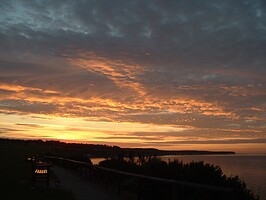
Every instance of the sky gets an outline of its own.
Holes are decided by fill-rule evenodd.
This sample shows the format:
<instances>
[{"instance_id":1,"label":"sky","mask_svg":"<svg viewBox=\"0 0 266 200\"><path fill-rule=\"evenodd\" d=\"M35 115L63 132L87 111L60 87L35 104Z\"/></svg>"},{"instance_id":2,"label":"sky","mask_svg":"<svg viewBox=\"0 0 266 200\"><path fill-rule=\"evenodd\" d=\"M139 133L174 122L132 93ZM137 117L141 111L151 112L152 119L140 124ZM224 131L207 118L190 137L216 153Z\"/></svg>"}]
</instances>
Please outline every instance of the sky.
<instances>
[{"instance_id":1,"label":"sky","mask_svg":"<svg viewBox=\"0 0 266 200\"><path fill-rule=\"evenodd\" d=\"M262 0L200 0L133 0L129 1L119 0L0 0L0 138L57 140L71 142L116 145L123 147L152 147L160 149L183 150L228 150L243 153L266 153L266 2Z\"/></svg>"}]
</instances>

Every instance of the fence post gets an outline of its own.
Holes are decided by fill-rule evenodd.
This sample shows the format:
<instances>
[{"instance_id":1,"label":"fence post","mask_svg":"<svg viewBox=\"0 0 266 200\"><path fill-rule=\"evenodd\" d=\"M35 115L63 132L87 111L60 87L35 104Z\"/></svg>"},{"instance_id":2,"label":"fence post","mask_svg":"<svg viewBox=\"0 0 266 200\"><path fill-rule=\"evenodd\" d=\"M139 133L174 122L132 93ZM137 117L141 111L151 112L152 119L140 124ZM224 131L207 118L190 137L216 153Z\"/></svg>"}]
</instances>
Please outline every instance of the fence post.
<instances>
[{"instance_id":1,"label":"fence post","mask_svg":"<svg viewBox=\"0 0 266 200\"><path fill-rule=\"evenodd\" d=\"M229 199L232 200L238 199L238 196L237 191L238 190L234 189L230 192L228 192L230 196Z\"/></svg>"},{"instance_id":2,"label":"fence post","mask_svg":"<svg viewBox=\"0 0 266 200\"><path fill-rule=\"evenodd\" d=\"M121 178L122 177L118 176L118 195L122 194L121 193Z\"/></svg>"},{"instance_id":3,"label":"fence post","mask_svg":"<svg viewBox=\"0 0 266 200\"><path fill-rule=\"evenodd\" d=\"M141 200L141 179L139 178L137 178L137 184L138 182L137 187L138 200Z\"/></svg>"},{"instance_id":4,"label":"fence post","mask_svg":"<svg viewBox=\"0 0 266 200\"><path fill-rule=\"evenodd\" d=\"M88 172L87 168L89 168L85 165L85 166L84 178L87 178L87 170Z\"/></svg>"},{"instance_id":5,"label":"fence post","mask_svg":"<svg viewBox=\"0 0 266 200\"><path fill-rule=\"evenodd\" d=\"M90 165L88 169L89 169L89 180L92 180L92 167Z\"/></svg>"},{"instance_id":6,"label":"fence post","mask_svg":"<svg viewBox=\"0 0 266 200\"><path fill-rule=\"evenodd\" d=\"M109 183L108 172L105 172L106 176L105 178L106 180L106 189L108 189L109 185Z\"/></svg>"},{"instance_id":7,"label":"fence post","mask_svg":"<svg viewBox=\"0 0 266 200\"><path fill-rule=\"evenodd\" d=\"M177 184L176 183L172 183L172 200L177 200L178 196L177 191Z\"/></svg>"},{"instance_id":8,"label":"fence post","mask_svg":"<svg viewBox=\"0 0 266 200\"><path fill-rule=\"evenodd\" d=\"M50 167L48 167L47 170L47 175L46 180L47 182L47 186L49 186L50 178Z\"/></svg>"}]
</instances>

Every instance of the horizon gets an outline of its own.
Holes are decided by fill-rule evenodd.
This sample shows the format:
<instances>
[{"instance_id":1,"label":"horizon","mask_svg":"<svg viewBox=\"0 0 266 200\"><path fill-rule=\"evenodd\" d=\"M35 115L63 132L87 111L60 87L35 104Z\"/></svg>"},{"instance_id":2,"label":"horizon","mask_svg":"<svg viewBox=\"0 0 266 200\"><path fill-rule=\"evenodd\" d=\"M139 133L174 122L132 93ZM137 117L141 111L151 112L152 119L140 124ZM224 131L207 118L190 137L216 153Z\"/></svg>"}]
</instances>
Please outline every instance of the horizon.
<instances>
[{"instance_id":1,"label":"horizon","mask_svg":"<svg viewBox=\"0 0 266 200\"><path fill-rule=\"evenodd\" d=\"M264 152L256 152L252 153L248 152L238 152L227 150L207 150L201 149L203 150L191 149L181 149L183 150L177 149L163 149L144 147L123 147L115 145L108 144L102 143L92 143L81 141L82 142L68 141L53 140L37 139L27 139L9 138L1 138L0 136L0 140L22 141L25 142L32 142L30 141L36 142L40 140L41 141L45 143L48 142L55 142L72 145L99 145L113 147L118 147L122 149L153 149L161 151L198 151L217 152L225 152L225 153L229 152L233 152L235 156L236 155L266 155L266 153ZM219 154L206 154L209 155L221 155ZM162 155L165 156L176 156L171 154L172 155ZM205 154L199 154L199 156L205 156ZM228 155L228 154L220 154L223 155ZM197 156L197 153L196 155L192 154L192 155ZM186 155L185 153L184 155Z\"/></svg>"},{"instance_id":2,"label":"horizon","mask_svg":"<svg viewBox=\"0 0 266 200\"><path fill-rule=\"evenodd\" d=\"M53 140L113 145L131 148L155 148L165 150L186 150L231 151L243 153L266 153L266 56L266 16L266 9L263 2L257 0L212 2L184 1L140 1L142 0L108 2L104 1L29 1L3 1L0 8L0 138Z\"/></svg>"},{"instance_id":3,"label":"horizon","mask_svg":"<svg viewBox=\"0 0 266 200\"><path fill-rule=\"evenodd\" d=\"M26 139L8 138L0 138L0 140L3 140L9 142L32 142L53 143L57 143L73 145L93 145L97 146L97 145L101 146L112 147L117 147L123 149L148 149L146 150L151 149L161 151L180 152L193 151L198 152L196 151L203 152L215 152L224 153L242 154L246 155L251 153L242 153L231 151L216 151L198 150L187 149L183 150L173 149L169 149L165 150L156 148L151 148L143 147L145 148L137 147L138 148L132 147L133 148L127 147L122 147L115 145L110 145L102 143L96 143L82 142L78 142L54 140L36 139ZM208 155L225 155L223 154L205 154ZM176 156L171 154L169 155L160 155L163 156ZM260 154L266 154L266 153L254 153L255 155ZM198 154L201 155L206 155L204 154ZM229 154L224 154L227 155ZM177 155L179 155L178 153ZM186 155L185 153L184 155ZM189 153L188 155L190 155ZM192 155L194 155L193 153Z\"/></svg>"}]
</instances>

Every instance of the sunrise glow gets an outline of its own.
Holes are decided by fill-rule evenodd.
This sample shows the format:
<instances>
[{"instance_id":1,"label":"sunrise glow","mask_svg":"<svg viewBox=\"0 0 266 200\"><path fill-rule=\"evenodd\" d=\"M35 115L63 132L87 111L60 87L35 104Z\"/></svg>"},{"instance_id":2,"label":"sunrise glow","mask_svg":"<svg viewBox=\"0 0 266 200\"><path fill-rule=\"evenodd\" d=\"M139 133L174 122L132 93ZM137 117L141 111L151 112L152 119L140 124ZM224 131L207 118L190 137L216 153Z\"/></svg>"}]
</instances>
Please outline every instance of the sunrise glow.
<instances>
[{"instance_id":1,"label":"sunrise glow","mask_svg":"<svg viewBox=\"0 0 266 200\"><path fill-rule=\"evenodd\" d=\"M88 6L86 12L77 4L59 4L56 10L53 5L37 2L32 5L22 1L11 2L7 1L0 9L0 138L56 140L70 142L117 145L123 147L148 147L173 150L185 149L202 150L228 150L240 152L266 153L266 92L265 25L265 12L254 6L245 7L241 10L231 10L234 6L221 7L214 5L210 8L206 7L206 12L199 12L198 8L183 5L183 12L174 12L172 5L150 2L151 5L141 9L136 5L125 4L118 6L114 12L108 12L103 4ZM39 12L39 7L45 8L43 12ZM218 25L212 22L219 19Z\"/></svg>"}]
</instances>

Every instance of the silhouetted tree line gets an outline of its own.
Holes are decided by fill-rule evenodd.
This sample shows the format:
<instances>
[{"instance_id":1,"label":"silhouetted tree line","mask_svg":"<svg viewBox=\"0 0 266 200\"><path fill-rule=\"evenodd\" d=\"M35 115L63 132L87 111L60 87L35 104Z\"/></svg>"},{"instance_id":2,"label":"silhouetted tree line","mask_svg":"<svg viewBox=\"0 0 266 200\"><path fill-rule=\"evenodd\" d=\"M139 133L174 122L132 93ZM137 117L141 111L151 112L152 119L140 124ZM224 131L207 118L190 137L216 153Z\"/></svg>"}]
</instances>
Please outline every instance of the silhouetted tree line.
<instances>
[{"instance_id":1,"label":"silhouetted tree line","mask_svg":"<svg viewBox=\"0 0 266 200\"><path fill-rule=\"evenodd\" d=\"M30 140L6 139L0 139L0 144L17 144L24 145L29 146L27 145L42 147L47 149L47 155L62 157L69 157L73 155L82 155L86 158L91 158L95 157L104 158L114 158L121 159L125 157L129 158L138 157L158 156L169 155L196 155L219 154L231 154L235 152L222 151L218 152L206 151L190 151L186 150L180 151L166 151L160 150L153 148L121 148L118 146L113 146L97 144L70 143L68 143L57 141Z\"/></svg>"},{"instance_id":2,"label":"silhouetted tree line","mask_svg":"<svg viewBox=\"0 0 266 200\"><path fill-rule=\"evenodd\" d=\"M196 200L220 199L255 200L260 199L251 190L247 189L246 184L236 176L226 176L220 167L209 164L205 164L203 161L197 162L184 163L181 161L176 160L167 162L161 160L155 157L148 157L150 158L128 159L111 159L100 162L99 165L105 167L124 171L139 174L169 179L173 179L177 181L181 181L197 183L228 188L232 188L233 193L226 193L209 190L193 188L184 186L180 186L178 189L178 195L179 199L198 199ZM142 187L141 192L144 199L171 199L172 189L169 185L162 183L157 183L147 180L143 180L131 185L131 190L137 190Z\"/></svg>"}]
</instances>

